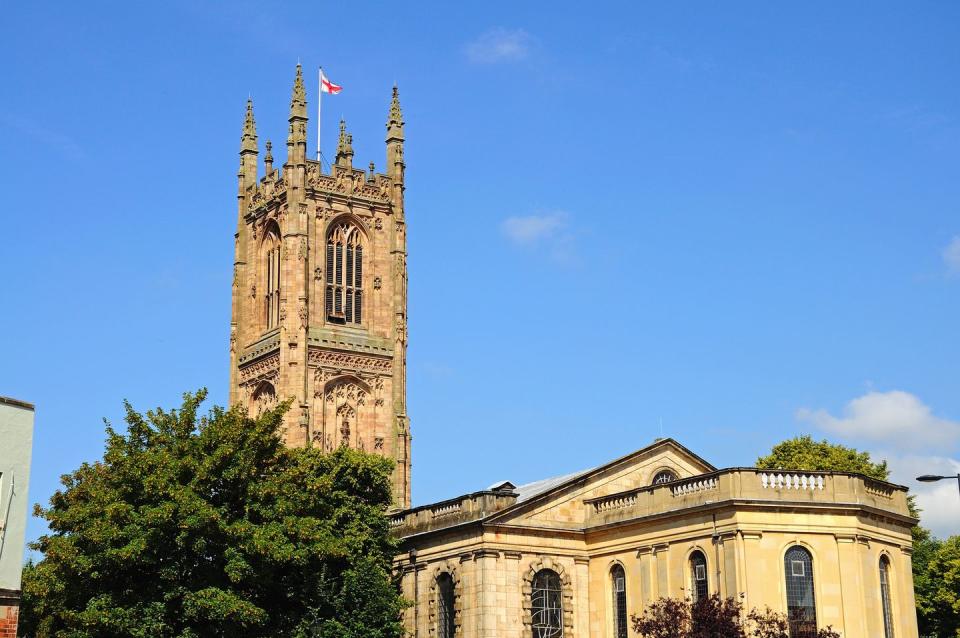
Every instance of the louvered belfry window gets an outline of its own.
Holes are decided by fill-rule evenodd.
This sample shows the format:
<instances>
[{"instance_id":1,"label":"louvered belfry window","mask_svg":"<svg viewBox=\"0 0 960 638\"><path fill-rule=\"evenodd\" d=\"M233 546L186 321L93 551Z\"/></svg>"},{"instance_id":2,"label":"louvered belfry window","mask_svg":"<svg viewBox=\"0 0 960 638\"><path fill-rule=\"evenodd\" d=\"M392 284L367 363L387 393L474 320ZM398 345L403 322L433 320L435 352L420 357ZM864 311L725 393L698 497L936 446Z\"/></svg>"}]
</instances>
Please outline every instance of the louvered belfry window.
<instances>
[{"instance_id":1,"label":"louvered belfry window","mask_svg":"<svg viewBox=\"0 0 960 638\"><path fill-rule=\"evenodd\" d=\"M281 279L281 247L279 235L273 229L264 241L265 257L264 270L265 280L264 309L266 326L267 330L273 329L279 324Z\"/></svg>"},{"instance_id":2,"label":"louvered belfry window","mask_svg":"<svg viewBox=\"0 0 960 638\"><path fill-rule=\"evenodd\" d=\"M358 228L352 224L345 222L335 226L328 235L326 250L326 274L325 307L328 320L339 323L362 324L363 294L363 252L362 237Z\"/></svg>"}]
</instances>

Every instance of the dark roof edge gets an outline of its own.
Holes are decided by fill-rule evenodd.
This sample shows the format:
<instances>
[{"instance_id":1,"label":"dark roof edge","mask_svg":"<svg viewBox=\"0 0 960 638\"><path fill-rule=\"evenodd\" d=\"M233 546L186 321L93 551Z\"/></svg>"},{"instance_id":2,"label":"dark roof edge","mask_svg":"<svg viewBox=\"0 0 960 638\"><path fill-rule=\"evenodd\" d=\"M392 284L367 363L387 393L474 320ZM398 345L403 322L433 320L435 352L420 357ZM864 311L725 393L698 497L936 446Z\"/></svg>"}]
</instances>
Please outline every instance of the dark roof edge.
<instances>
[{"instance_id":1,"label":"dark roof edge","mask_svg":"<svg viewBox=\"0 0 960 638\"><path fill-rule=\"evenodd\" d=\"M31 411L35 410L34 404L24 401L8 397L0 396L0 404L3 404L30 410Z\"/></svg>"}]
</instances>

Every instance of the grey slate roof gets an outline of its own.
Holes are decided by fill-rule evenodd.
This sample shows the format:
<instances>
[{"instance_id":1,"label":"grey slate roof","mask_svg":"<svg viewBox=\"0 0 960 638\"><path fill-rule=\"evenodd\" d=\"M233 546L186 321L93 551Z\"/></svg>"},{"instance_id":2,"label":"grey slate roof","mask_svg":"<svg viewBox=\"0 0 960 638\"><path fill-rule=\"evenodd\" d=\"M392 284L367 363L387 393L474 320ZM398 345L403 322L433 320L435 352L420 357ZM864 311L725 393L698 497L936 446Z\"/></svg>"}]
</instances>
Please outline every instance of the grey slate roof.
<instances>
[{"instance_id":1,"label":"grey slate roof","mask_svg":"<svg viewBox=\"0 0 960 638\"><path fill-rule=\"evenodd\" d=\"M566 482L593 471L595 468L591 468L584 470L564 475L540 480L522 485L515 489L518 494L517 503L522 502L544 493Z\"/></svg>"}]
</instances>

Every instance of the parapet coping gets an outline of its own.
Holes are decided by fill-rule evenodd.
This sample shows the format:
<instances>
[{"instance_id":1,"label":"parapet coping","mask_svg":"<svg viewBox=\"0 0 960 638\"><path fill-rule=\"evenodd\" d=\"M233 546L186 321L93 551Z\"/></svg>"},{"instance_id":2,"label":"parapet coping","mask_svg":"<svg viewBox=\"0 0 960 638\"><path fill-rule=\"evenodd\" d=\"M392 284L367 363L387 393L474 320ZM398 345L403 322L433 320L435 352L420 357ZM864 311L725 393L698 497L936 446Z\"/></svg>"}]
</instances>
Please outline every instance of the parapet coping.
<instances>
[{"instance_id":1,"label":"parapet coping","mask_svg":"<svg viewBox=\"0 0 960 638\"><path fill-rule=\"evenodd\" d=\"M25 409L32 411L35 411L35 407L34 404L24 401L8 397L0 396L0 404L8 405Z\"/></svg>"}]
</instances>

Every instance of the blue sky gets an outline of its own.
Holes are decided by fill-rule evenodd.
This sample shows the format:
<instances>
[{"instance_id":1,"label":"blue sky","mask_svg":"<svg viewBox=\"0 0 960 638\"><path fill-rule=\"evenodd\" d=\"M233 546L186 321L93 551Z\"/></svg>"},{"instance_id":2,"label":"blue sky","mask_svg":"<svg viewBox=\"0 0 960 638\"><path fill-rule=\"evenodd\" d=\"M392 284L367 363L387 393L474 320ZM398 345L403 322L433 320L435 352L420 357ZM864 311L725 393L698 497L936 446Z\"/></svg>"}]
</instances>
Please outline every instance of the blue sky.
<instances>
[{"instance_id":1,"label":"blue sky","mask_svg":"<svg viewBox=\"0 0 960 638\"><path fill-rule=\"evenodd\" d=\"M47 501L61 474L102 453L103 416L119 424L124 397L140 408L175 405L183 391L208 386L214 403L227 400L230 281L239 141L245 99L253 95L261 144L272 137L281 164L291 84L298 57L308 71L322 65L345 92L324 102L325 153L331 154L337 119L347 117L359 165L384 162L384 128L391 85L399 82L407 128L410 301L409 400L414 436L413 501L423 504L506 479L519 483L590 467L650 443L662 430L719 466L749 465L776 442L804 431L869 450L889 459L896 479L917 489L916 473L960 471L960 344L957 334L960 289L960 6L955 3L775 3L382 3L20 3L8 5L0 31L4 68L0 99L0 174L6 242L0 258L5 284L0 393L37 403L31 501ZM960 500L951 484L921 490L924 521L940 535L960 532Z\"/></svg>"}]
</instances>

